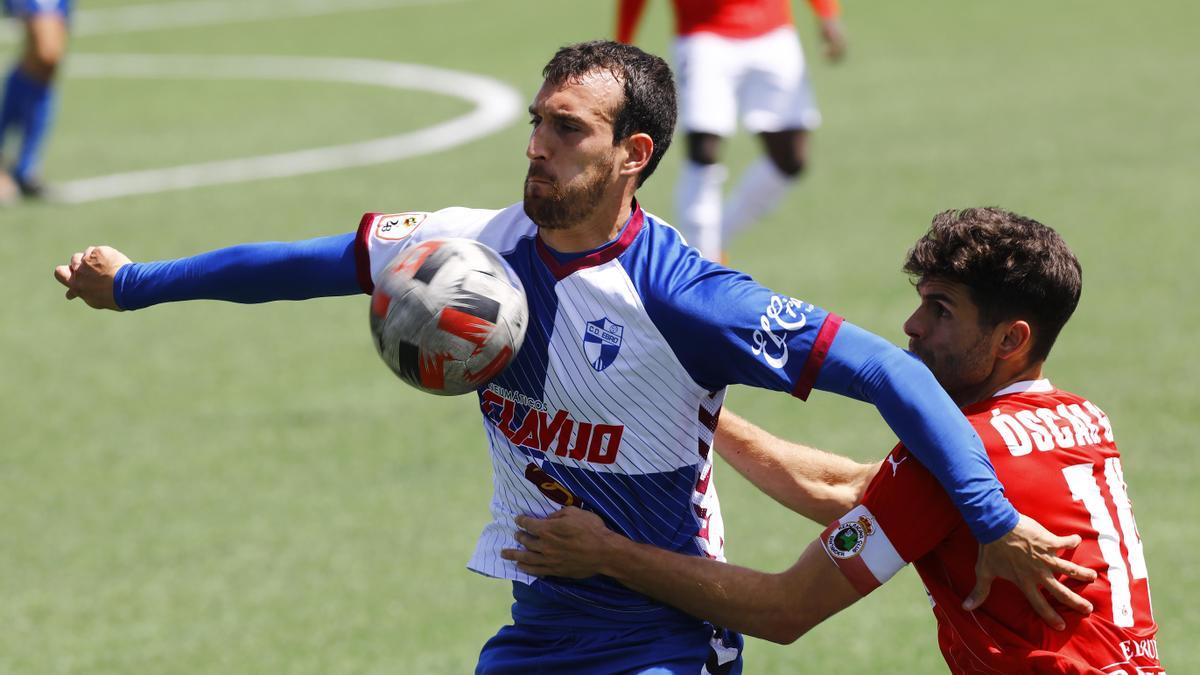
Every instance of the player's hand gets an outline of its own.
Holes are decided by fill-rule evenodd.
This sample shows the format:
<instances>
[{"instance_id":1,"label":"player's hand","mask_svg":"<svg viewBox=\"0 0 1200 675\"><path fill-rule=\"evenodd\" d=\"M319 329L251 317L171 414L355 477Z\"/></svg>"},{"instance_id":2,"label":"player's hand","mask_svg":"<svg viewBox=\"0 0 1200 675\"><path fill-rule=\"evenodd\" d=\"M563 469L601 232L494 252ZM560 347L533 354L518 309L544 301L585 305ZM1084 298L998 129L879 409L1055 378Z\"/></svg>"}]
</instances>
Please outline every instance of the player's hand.
<instances>
[{"instance_id":1,"label":"player's hand","mask_svg":"<svg viewBox=\"0 0 1200 675\"><path fill-rule=\"evenodd\" d=\"M845 57L847 46L845 34L840 19L834 18L820 20L820 33L825 46L825 54L830 62L839 62Z\"/></svg>"},{"instance_id":2,"label":"player's hand","mask_svg":"<svg viewBox=\"0 0 1200 675\"><path fill-rule=\"evenodd\" d=\"M106 246L91 246L73 255L67 265L58 265L54 271L54 276L67 290L65 296L68 300L79 297L92 308L121 311L115 302L113 288L116 273L121 267L131 262L129 258L116 249Z\"/></svg>"},{"instance_id":3,"label":"player's hand","mask_svg":"<svg viewBox=\"0 0 1200 675\"><path fill-rule=\"evenodd\" d=\"M515 520L519 529L515 537L524 549L505 549L501 551L502 558L516 562L522 571L539 576L555 576L573 578L587 578L601 573L607 556L611 555L620 537L608 529L600 517L590 512L568 506L542 519L520 515Z\"/></svg>"},{"instance_id":4,"label":"player's hand","mask_svg":"<svg viewBox=\"0 0 1200 675\"><path fill-rule=\"evenodd\" d=\"M1092 604L1069 589L1056 576L1063 575L1079 581L1092 582L1098 577L1095 571L1058 557L1060 551L1077 547L1083 541L1078 534L1065 537L1054 535L1034 520L1022 515L1016 527L998 540L980 547L976 570L977 581L975 587L963 604L964 609L970 611L979 607L987 599L993 579L1000 577L1017 585L1041 618L1055 630L1064 630L1065 623L1061 616L1053 609L1040 589L1045 589L1049 595L1071 609L1086 615L1092 612Z\"/></svg>"}]
</instances>

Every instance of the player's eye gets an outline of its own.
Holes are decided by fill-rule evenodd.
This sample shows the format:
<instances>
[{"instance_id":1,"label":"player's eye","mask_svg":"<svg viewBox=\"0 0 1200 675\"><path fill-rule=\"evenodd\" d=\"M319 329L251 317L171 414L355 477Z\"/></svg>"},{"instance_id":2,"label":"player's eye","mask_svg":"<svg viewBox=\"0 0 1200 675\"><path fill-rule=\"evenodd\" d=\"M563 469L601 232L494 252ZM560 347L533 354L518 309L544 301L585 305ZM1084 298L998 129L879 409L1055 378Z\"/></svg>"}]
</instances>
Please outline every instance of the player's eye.
<instances>
[{"instance_id":1,"label":"player's eye","mask_svg":"<svg viewBox=\"0 0 1200 675\"><path fill-rule=\"evenodd\" d=\"M531 116L529 120L529 124L535 128L540 122L541 118L537 116Z\"/></svg>"},{"instance_id":2,"label":"player's eye","mask_svg":"<svg viewBox=\"0 0 1200 675\"><path fill-rule=\"evenodd\" d=\"M925 300L924 305L935 318L949 318L950 314L949 310L943 303L933 300Z\"/></svg>"}]
</instances>

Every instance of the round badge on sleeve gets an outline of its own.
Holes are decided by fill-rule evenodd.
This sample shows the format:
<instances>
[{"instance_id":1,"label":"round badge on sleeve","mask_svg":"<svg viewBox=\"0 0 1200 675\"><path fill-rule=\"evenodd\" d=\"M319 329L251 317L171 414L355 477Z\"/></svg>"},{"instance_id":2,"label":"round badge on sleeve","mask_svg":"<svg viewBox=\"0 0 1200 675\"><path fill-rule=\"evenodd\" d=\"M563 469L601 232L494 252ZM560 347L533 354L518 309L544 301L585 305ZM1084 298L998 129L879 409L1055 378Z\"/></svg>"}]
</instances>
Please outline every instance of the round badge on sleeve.
<instances>
[{"instance_id":1,"label":"round badge on sleeve","mask_svg":"<svg viewBox=\"0 0 1200 675\"><path fill-rule=\"evenodd\" d=\"M867 538L874 530L869 518L864 517L842 524L827 537L825 544L827 549L832 556L841 559L851 558L859 554L864 546Z\"/></svg>"}]
</instances>

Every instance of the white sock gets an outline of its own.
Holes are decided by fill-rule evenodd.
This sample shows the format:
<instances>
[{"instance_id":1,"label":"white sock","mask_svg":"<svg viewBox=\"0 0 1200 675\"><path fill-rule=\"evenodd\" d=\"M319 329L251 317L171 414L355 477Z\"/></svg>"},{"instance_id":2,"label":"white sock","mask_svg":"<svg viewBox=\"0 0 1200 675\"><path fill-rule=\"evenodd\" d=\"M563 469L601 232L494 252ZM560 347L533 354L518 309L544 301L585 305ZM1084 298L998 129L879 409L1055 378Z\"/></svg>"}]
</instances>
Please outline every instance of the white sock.
<instances>
[{"instance_id":1,"label":"white sock","mask_svg":"<svg viewBox=\"0 0 1200 675\"><path fill-rule=\"evenodd\" d=\"M722 254L721 229L722 212L721 207L723 185L728 175L727 169L721 164L699 164L686 160L676 189L676 211L679 227L691 245L697 248L704 257L719 261Z\"/></svg>"},{"instance_id":2,"label":"white sock","mask_svg":"<svg viewBox=\"0 0 1200 675\"><path fill-rule=\"evenodd\" d=\"M774 210L795 180L784 174L767 158L763 157L747 168L727 203L722 216L722 235L726 240Z\"/></svg>"}]
</instances>

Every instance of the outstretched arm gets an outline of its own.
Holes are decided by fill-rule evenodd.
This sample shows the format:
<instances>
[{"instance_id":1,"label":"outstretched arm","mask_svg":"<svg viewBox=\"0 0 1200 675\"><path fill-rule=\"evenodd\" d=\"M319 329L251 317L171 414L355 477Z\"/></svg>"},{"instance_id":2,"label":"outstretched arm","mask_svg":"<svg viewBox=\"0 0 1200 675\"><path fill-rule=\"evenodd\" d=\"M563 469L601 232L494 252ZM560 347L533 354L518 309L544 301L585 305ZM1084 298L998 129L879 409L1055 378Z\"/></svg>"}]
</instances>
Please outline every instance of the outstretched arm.
<instances>
[{"instance_id":1,"label":"outstretched arm","mask_svg":"<svg viewBox=\"0 0 1200 675\"><path fill-rule=\"evenodd\" d=\"M628 587L696 616L747 634L780 643L790 643L833 614L857 601L861 596L823 551L818 540L811 543L797 562L784 573L771 574L695 556L684 555L632 541L607 529L597 515L568 506L543 520L518 516L516 524L524 530L516 535L525 550L505 549L501 556L517 562L520 569L531 574L582 578L599 574L610 576Z\"/></svg>"},{"instance_id":2,"label":"outstretched arm","mask_svg":"<svg viewBox=\"0 0 1200 675\"><path fill-rule=\"evenodd\" d=\"M166 302L202 299L212 299L243 303L258 303L279 300L299 300L317 297L348 295L364 292L358 280L355 256L355 235L351 233L294 242L269 242L239 245L180 259L147 263L134 263L120 251L106 246L93 246L73 255L69 263L55 268L55 276L67 289L66 298L80 297L90 306L101 309L132 310Z\"/></svg>"},{"instance_id":3,"label":"outstretched arm","mask_svg":"<svg viewBox=\"0 0 1200 675\"><path fill-rule=\"evenodd\" d=\"M871 478L878 471L879 464L861 464L844 457L780 439L735 414L727 408L722 411L714 437L714 448L725 461L760 490L784 506L823 526L843 514L859 502Z\"/></svg>"}]
</instances>

